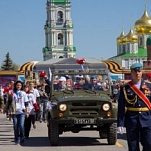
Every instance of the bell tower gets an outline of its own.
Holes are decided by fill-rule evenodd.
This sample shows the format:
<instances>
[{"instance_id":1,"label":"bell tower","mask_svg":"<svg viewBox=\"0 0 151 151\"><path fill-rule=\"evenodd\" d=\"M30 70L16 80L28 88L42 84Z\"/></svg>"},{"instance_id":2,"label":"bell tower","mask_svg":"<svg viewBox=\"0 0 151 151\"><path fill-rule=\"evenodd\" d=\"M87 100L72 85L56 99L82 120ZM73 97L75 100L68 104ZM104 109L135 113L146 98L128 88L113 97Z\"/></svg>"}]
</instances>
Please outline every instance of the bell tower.
<instances>
[{"instance_id":1,"label":"bell tower","mask_svg":"<svg viewBox=\"0 0 151 151\"><path fill-rule=\"evenodd\" d=\"M76 48L73 44L73 26L71 16L71 4L70 0L47 0L46 9L47 13L47 17L45 27L44 25L45 35L45 46L43 49L43 60L45 61L49 59L56 58L71 58L69 57L75 58Z\"/></svg>"}]
</instances>

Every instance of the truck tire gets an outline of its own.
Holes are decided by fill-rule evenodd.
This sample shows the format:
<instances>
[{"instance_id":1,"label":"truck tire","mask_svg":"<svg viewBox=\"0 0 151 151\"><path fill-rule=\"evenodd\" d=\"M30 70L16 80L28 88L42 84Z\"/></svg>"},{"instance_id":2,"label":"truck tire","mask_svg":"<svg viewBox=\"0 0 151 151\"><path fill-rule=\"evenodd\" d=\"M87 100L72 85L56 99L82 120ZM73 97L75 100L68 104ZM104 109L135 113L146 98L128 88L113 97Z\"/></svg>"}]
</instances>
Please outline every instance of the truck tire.
<instances>
[{"instance_id":1,"label":"truck tire","mask_svg":"<svg viewBox=\"0 0 151 151\"><path fill-rule=\"evenodd\" d=\"M49 137L50 135L50 142L52 146L58 146L59 142L59 128L58 124L54 122L50 122L49 126L50 128L49 133L50 131Z\"/></svg>"},{"instance_id":2,"label":"truck tire","mask_svg":"<svg viewBox=\"0 0 151 151\"><path fill-rule=\"evenodd\" d=\"M47 127L48 131L48 137L50 140L50 127L48 123Z\"/></svg>"},{"instance_id":3,"label":"truck tire","mask_svg":"<svg viewBox=\"0 0 151 151\"><path fill-rule=\"evenodd\" d=\"M115 145L117 140L117 123L113 123L109 126L109 130L107 136L107 141L109 145Z\"/></svg>"}]
</instances>

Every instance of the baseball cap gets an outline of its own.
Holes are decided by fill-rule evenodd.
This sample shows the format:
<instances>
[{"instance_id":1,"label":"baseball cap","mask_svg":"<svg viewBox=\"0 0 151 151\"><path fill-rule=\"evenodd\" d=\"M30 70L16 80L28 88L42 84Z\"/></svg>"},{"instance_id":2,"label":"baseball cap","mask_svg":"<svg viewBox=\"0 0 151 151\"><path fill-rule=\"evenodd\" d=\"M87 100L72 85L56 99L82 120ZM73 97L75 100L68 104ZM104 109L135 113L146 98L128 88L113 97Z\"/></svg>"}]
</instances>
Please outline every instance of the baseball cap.
<instances>
[{"instance_id":1,"label":"baseball cap","mask_svg":"<svg viewBox=\"0 0 151 151\"><path fill-rule=\"evenodd\" d=\"M77 75L75 76L77 81L78 80L85 78L83 76L83 75Z\"/></svg>"},{"instance_id":2,"label":"baseball cap","mask_svg":"<svg viewBox=\"0 0 151 151\"><path fill-rule=\"evenodd\" d=\"M66 78L62 76L59 78L59 81L66 81Z\"/></svg>"},{"instance_id":3,"label":"baseball cap","mask_svg":"<svg viewBox=\"0 0 151 151\"><path fill-rule=\"evenodd\" d=\"M91 80L96 79L98 78L95 76L91 76L90 79L93 79Z\"/></svg>"}]
</instances>

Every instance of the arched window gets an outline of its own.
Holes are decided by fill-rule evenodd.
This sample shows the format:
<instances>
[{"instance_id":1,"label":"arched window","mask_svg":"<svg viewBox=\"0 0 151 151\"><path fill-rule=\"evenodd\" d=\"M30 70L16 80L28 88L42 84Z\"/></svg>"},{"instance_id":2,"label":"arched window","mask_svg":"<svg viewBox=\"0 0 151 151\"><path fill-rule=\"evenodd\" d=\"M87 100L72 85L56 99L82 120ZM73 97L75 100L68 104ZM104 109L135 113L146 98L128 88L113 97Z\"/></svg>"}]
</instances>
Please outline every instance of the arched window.
<instances>
[{"instance_id":1,"label":"arched window","mask_svg":"<svg viewBox=\"0 0 151 151\"><path fill-rule=\"evenodd\" d=\"M127 52L130 52L130 44L128 44L127 47Z\"/></svg>"},{"instance_id":2,"label":"arched window","mask_svg":"<svg viewBox=\"0 0 151 151\"><path fill-rule=\"evenodd\" d=\"M119 54L123 53L122 52L122 47L123 46L119 45Z\"/></svg>"},{"instance_id":3,"label":"arched window","mask_svg":"<svg viewBox=\"0 0 151 151\"><path fill-rule=\"evenodd\" d=\"M134 46L133 44L132 47L132 53L135 53Z\"/></svg>"},{"instance_id":4,"label":"arched window","mask_svg":"<svg viewBox=\"0 0 151 151\"><path fill-rule=\"evenodd\" d=\"M58 45L63 45L63 34L59 33L58 36Z\"/></svg>"},{"instance_id":5,"label":"arched window","mask_svg":"<svg viewBox=\"0 0 151 151\"><path fill-rule=\"evenodd\" d=\"M57 23L63 23L63 12L62 11L58 11L57 16Z\"/></svg>"},{"instance_id":6,"label":"arched window","mask_svg":"<svg viewBox=\"0 0 151 151\"><path fill-rule=\"evenodd\" d=\"M140 38L140 46L144 45L143 44L143 40L141 36Z\"/></svg>"},{"instance_id":7,"label":"arched window","mask_svg":"<svg viewBox=\"0 0 151 151\"><path fill-rule=\"evenodd\" d=\"M123 53L126 53L126 47L127 46L123 45Z\"/></svg>"}]
</instances>

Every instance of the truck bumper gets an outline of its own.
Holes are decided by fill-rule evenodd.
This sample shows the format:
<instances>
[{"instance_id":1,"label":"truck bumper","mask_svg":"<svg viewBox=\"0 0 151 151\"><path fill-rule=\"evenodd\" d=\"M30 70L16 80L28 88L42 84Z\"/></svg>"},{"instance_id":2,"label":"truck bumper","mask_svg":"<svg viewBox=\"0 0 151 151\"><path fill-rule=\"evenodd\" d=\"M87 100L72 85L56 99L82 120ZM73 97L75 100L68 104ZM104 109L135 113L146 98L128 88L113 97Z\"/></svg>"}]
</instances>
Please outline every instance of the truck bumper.
<instances>
[{"instance_id":1,"label":"truck bumper","mask_svg":"<svg viewBox=\"0 0 151 151\"><path fill-rule=\"evenodd\" d=\"M97 125L98 126L104 124L108 124L117 123L117 119L115 118L110 118L106 119L98 118L93 119L93 122L90 123L89 120L92 120L92 117L91 119L87 118L81 118L83 119L77 118L79 119L75 118L70 118L72 119L51 119L50 122L54 122L59 124L63 124L67 125L65 124L69 125L67 124L71 125L69 124L76 125L78 124L83 125ZM76 122L79 120L79 123Z\"/></svg>"}]
</instances>

